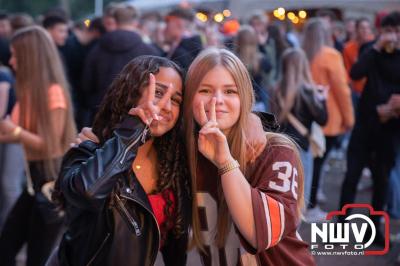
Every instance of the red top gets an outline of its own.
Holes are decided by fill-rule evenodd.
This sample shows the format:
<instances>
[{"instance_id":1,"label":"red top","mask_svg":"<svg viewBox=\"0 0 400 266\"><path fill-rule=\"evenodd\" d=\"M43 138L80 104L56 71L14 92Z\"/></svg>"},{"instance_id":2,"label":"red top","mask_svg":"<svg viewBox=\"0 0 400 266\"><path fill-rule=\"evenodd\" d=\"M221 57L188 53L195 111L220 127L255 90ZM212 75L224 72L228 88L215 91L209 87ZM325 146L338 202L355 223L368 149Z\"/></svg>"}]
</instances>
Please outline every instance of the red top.
<instances>
[{"instance_id":1,"label":"red top","mask_svg":"<svg viewBox=\"0 0 400 266\"><path fill-rule=\"evenodd\" d=\"M157 193L159 194L149 194L148 197L151 206L160 229L161 236L165 236L168 230L172 228L173 224L171 222L171 224L167 229L165 225L166 221L166 217L164 211L164 209L166 202L162 195L162 193ZM175 209L175 201L174 196L171 190L167 190L168 195L169 199L173 202L170 208L170 213L173 213Z\"/></svg>"}]
</instances>

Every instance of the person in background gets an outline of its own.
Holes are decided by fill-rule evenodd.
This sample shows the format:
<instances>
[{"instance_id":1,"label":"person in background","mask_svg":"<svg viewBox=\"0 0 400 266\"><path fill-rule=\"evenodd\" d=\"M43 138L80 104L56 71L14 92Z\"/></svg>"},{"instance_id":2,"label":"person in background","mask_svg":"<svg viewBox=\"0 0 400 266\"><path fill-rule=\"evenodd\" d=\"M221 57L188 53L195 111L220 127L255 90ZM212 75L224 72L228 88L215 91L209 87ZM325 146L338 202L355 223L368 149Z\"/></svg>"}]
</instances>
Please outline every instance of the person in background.
<instances>
[{"instance_id":1,"label":"person in background","mask_svg":"<svg viewBox=\"0 0 400 266\"><path fill-rule=\"evenodd\" d=\"M11 37L12 33L12 29L10 21L10 18L8 14L4 12L0 12L0 38L3 38L8 39Z\"/></svg>"},{"instance_id":2,"label":"person in background","mask_svg":"<svg viewBox=\"0 0 400 266\"><path fill-rule=\"evenodd\" d=\"M332 31L333 37L335 41L341 43L342 45L342 50L339 52L343 52L343 48L346 41L346 37L347 37L346 33L346 29L344 23L341 21L335 21L333 22Z\"/></svg>"},{"instance_id":3,"label":"person in background","mask_svg":"<svg viewBox=\"0 0 400 266\"><path fill-rule=\"evenodd\" d=\"M13 34L14 33L18 30L23 28L26 27L34 25L34 21L32 17L28 14L24 13L16 13L11 16L10 21L12 29Z\"/></svg>"},{"instance_id":4,"label":"person in background","mask_svg":"<svg viewBox=\"0 0 400 266\"><path fill-rule=\"evenodd\" d=\"M373 183L373 192L371 204L375 211L383 211L387 203L388 189L390 172L394 165L396 156L400 151L400 77L399 73L400 65L400 12L395 11L382 18L378 37L374 44L366 49L358 58L357 62L353 66L350 73L350 77L355 80L366 78L366 83L359 102L355 126L352 132L347 153L347 171L342 185L339 210L346 204L354 203L358 185L363 168L368 165L372 173ZM378 217L371 215L371 219L375 225L376 230L375 245L385 246L385 237L380 229L381 221ZM370 237L372 232L368 229L366 239ZM392 176L398 180L399 176ZM398 182L390 184L394 186Z\"/></svg>"},{"instance_id":5,"label":"person in background","mask_svg":"<svg viewBox=\"0 0 400 266\"><path fill-rule=\"evenodd\" d=\"M335 37L334 33L334 29L335 25L334 24L337 20L337 15L332 10L328 9L320 9L322 10L318 10L316 14L317 17L322 19L327 25L328 29L331 33L331 37L333 42L333 46L337 51L342 52L344 43L340 40Z\"/></svg>"},{"instance_id":6,"label":"person in background","mask_svg":"<svg viewBox=\"0 0 400 266\"><path fill-rule=\"evenodd\" d=\"M166 25L164 33L165 38L165 42L169 45L169 49L166 53L166 57L177 63L179 65L184 69L187 70L189 66L194 59L203 48L203 45L200 36L196 34L193 34L193 26L194 14L192 10L181 8L177 8L170 11L165 17Z\"/></svg>"},{"instance_id":7,"label":"person in background","mask_svg":"<svg viewBox=\"0 0 400 266\"><path fill-rule=\"evenodd\" d=\"M332 36L329 28L325 21L319 18L314 18L308 20L305 26L304 33L303 48L310 63L312 77L316 84L320 85L329 90L326 102L328 115L328 119L327 124L322 128L326 139L326 151L323 157L314 159L313 179L308 210L306 215L309 222L325 220L326 214L317 205L317 193L319 186L321 174L321 170L329 151L337 145L339 136L349 131L354 124L354 115L351 97L351 91L347 83L347 76L342 57L340 53L332 47Z\"/></svg>"},{"instance_id":8,"label":"person in background","mask_svg":"<svg viewBox=\"0 0 400 266\"><path fill-rule=\"evenodd\" d=\"M35 24L31 16L27 14L23 13L16 13L9 17L9 22L11 26L11 30L10 35L19 29ZM11 55L9 44L9 39L4 38L0 38L0 62L4 65L8 67L10 67L9 62Z\"/></svg>"},{"instance_id":9,"label":"person in background","mask_svg":"<svg viewBox=\"0 0 400 266\"><path fill-rule=\"evenodd\" d=\"M75 113L75 119L78 129L81 129L83 125L82 117L81 113L85 112L84 105L84 98L85 96L83 92L82 83L85 59L90 51L98 40L105 32L105 30L102 24L101 18L95 18L90 21L89 27L82 21L76 22L72 28L71 33L67 39L64 46L60 48L65 63L66 69L71 86L71 93L72 95Z\"/></svg>"},{"instance_id":10,"label":"person in background","mask_svg":"<svg viewBox=\"0 0 400 266\"><path fill-rule=\"evenodd\" d=\"M266 45L269 35L267 31L268 23L268 18L264 13L260 12L255 12L255 13L251 15L248 21L248 23L254 30L257 36L258 45L259 45L261 49L262 47Z\"/></svg>"},{"instance_id":11,"label":"person in background","mask_svg":"<svg viewBox=\"0 0 400 266\"><path fill-rule=\"evenodd\" d=\"M348 42L352 40L356 39L356 34L357 36L356 29L356 19L350 17L345 20L344 25L345 25L346 37L345 41Z\"/></svg>"},{"instance_id":12,"label":"person in background","mask_svg":"<svg viewBox=\"0 0 400 266\"><path fill-rule=\"evenodd\" d=\"M114 16L114 10L115 12L116 8L121 7L121 4L115 2L111 2L105 7L104 12L102 19L103 24L105 28L106 32L111 32L117 29L117 24L116 20Z\"/></svg>"},{"instance_id":13,"label":"person in background","mask_svg":"<svg viewBox=\"0 0 400 266\"><path fill-rule=\"evenodd\" d=\"M68 37L68 26L67 21L64 17L54 15L50 15L50 16L45 17L42 23L43 27L47 30L55 43L59 49L64 46L66 41Z\"/></svg>"},{"instance_id":14,"label":"person in background","mask_svg":"<svg viewBox=\"0 0 400 266\"><path fill-rule=\"evenodd\" d=\"M103 97L106 93L109 86L113 80L127 63L133 59L141 55L159 55L159 52L154 47L143 42L142 38L138 33L137 24L138 26L138 12L132 5L123 5L115 8L113 12L117 25L117 29L113 31L108 32L101 37L98 42L89 53L86 58L82 80L82 92L84 95L83 104L86 111L82 115L82 126L90 126L92 122Z\"/></svg>"},{"instance_id":15,"label":"person in background","mask_svg":"<svg viewBox=\"0 0 400 266\"><path fill-rule=\"evenodd\" d=\"M285 50L290 47L289 43L286 39L285 33L280 25L276 23L267 26L268 36L268 41L266 47L265 45L266 54L270 61L272 66L271 70L267 78L267 82L265 86L268 88L273 88L279 77L279 73L281 60L282 55Z\"/></svg>"},{"instance_id":16,"label":"person in background","mask_svg":"<svg viewBox=\"0 0 400 266\"><path fill-rule=\"evenodd\" d=\"M311 73L308 60L304 52L299 48L289 48L282 54L282 63L280 77L273 92L273 96L271 102L273 113L277 115L281 128L282 132L293 138L300 148L300 154L304 172L304 199L308 204L311 191L311 187L313 176L313 156L310 149L310 145L308 137L301 134L288 118L289 114L295 117L310 133L312 123L315 122L322 126L326 124L328 117L326 106L326 102L327 90L318 87L314 82Z\"/></svg>"},{"instance_id":17,"label":"person in background","mask_svg":"<svg viewBox=\"0 0 400 266\"><path fill-rule=\"evenodd\" d=\"M148 44L153 44L158 46L159 41L156 39L158 38L157 34L159 24L162 22L162 17L160 13L156 12L149 12L141 15L139 21L139 25L138 27L144 42Z\"/></svg>"},{"instance_id":18,"label":"person in background","mask_svg":"<svg viewBox=\"0 0 400 266\"><path fill-rule=\"evenodd\" d=\"M50 199L50 194L59 170L61 159L75 137L76 132L68 86L56 47L49 34L42 28L38 26L30 26L17 31L11 39L11 49L12 55L10 62L16 73L16 86L17 102L13 108L11 118L7 118L0 121L0 143L22 143L25 152L27 163L27 185L10 212L4 225L0 238L0 260L3 265L15 265L15 259L22 246L27 242L27 265L44 265L56 241L62 225L62 219Z\"/></svg>"},{"instance_id":19,"label":"person in background","mask_svg":"<svg viewBox=\"0 0 400 266\"><path fill-rule=\"evenodd\" d=\"M8 67L8 63L11 53L10 55L9 44L9 37L10 39L12 33L12 29L9 16L6 12L2 11L0 11L0 63Z\"/></svg>"},{"instance_id":20,"label":"person in background","mask_svg":"<svg viewBox=\"0 0 400 266\"><path fill-rule=\"evenodd\" d=\"M24 178L24 171L23 167L15 167L24 164L24 157L22 147L19 143L0 143L0 233L8 213L15 203L22 191ZM0 120L10 115L16 100L15 89L14 90L15 82L11 70L4 66L0 66Z\"/></svg>"},{"instance_id":21,"label":"person in background","mask_svg":"<svg viewBox=\"0 0 400 266\"><path fill-rule=\"evenodd\" d=\"M267 90L264 86L265 82L264 80L271 69L271 65L266 57L259 51L257 35L254 29L250 26L245 26L241 27L236 37L234 49L235 54L239 57L246 67L250 74L255 95L255 104L253 110L258 111L265 111L269 109L269 102L270 100L268 95Z\"/></svg>"},{"instance_id":22,"label":"person in background","mask_svg":"<svg viewBox=\"0 0 400 266\"><path fill-rule=\"evenodd\" d=\"M354 108L356 111L359 99L366 82L366 78L359 80L352 80L350 77L350 72L353 65L354 65L358 58L359 53L361 46L371 41L374 37L371 26L370 21L366 18L358 18L355 24L356 35L355 39L347 42L344 47L343 52L343 58L346 69L349 76L350 86L352 90Z\"/></svg>"}]
</instances>

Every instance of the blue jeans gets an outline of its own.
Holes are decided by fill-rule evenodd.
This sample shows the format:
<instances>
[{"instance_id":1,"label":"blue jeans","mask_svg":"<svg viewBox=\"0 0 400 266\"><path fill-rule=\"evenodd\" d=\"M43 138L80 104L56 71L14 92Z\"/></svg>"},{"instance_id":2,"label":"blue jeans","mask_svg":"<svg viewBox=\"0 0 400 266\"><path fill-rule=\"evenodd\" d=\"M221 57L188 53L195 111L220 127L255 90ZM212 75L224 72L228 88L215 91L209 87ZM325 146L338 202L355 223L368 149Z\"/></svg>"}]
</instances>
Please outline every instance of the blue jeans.
<instances>
[{"instance_id":1,"label":"blue jeans","mask_svg":"<svg viewBox=\"0 0 400 266\"><path fill-rule=\"evenodd\" d=\"M2 143L0 146L0 232L8 213L11 209L14 204L22 191L25 180L24 176L24 157L22 147L20 144L8 143Z\"/></svg>"},{"instance_id":2,"label":"blue jeans","mask_svg":"<svg viewBox=\"0 0 400 266\"><path fill-rule=\"evenodd\" d=\"M395 153L396 151L395 163L392 169L391 170L389 179L388 198L388 212L392 218L396 219L400 219L400 140L398 137L395 143Z\"/></svg>"},{"instance_id":3,"label":"blue jeans","mask_svg":"<svg viewBox=\"0 0 400 266\"><path fill-rule=\"evenodd\" d=\"M300 155L303 166L304 176L304 194L305 206L307 206L309 202L310 198L311 190L313 175L313 165L314 159L312 154L310 150L306 151L300 148Z\"/></svg>"}]
</instances>

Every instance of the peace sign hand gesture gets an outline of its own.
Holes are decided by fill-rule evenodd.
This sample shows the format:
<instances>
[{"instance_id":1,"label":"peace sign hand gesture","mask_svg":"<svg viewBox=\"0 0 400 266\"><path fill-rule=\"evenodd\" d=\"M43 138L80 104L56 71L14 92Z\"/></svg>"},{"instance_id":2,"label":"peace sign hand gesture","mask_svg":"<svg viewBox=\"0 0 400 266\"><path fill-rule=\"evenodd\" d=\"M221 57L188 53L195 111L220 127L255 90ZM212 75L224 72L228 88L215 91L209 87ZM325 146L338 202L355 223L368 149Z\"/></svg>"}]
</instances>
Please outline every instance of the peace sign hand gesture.
<instances>
[{"instance_id":1,"label":"peace sign hand gesture","mask_svg":"<svg viewBox=\"0 0 400 266\"><path fill-rule=\"evenodd\" d=\"M201 154L204 156L219 168L220 168L230 161L233 160L226 137L220 129L218 128L218 124L216 120L216 113L215 109L216 103L216 99L214 96L211 102L211 107L209 112L210 116L210 119L208 119L203 102L200 102L199 109L201 130L199 131L198 148Z\"/></svg>"},{"instance_id":2,"label":"peace sign hand gesture","mask_svg":"<svg viewBox=\"0 0 400 266\"><path fill-rule=\"evenodd\" d=\"M170 84L160 100L156 101L155 99L156 87L156 83L155 76L150 73L149 78L149 86L145 89L141 99L136 107L130 109L128 113L134 116L139 116L146 125L150 126L153 120L160 120L158 115L169 99L171 98L173 90L172 88L172 84Z\"/></svg>"}]
</instances>

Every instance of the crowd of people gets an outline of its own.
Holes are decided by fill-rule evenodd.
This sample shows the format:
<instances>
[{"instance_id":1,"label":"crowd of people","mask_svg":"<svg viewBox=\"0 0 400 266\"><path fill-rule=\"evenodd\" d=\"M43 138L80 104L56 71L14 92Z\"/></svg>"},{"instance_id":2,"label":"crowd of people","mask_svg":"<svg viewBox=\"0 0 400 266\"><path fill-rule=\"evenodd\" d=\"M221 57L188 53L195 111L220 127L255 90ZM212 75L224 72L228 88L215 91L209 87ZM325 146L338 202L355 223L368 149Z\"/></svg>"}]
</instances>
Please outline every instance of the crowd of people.
<instances>
[{"instance_id":1,"label":"crowd of people","mask_svg":"<svg viewBox=\"0 0 400 266\"><path fill-rule=\"evenodd\" d=\"M295 30L289 22L273 21L264 13L255 13L239 24L235 19L220 25L214 22L200 22L191 9L175 8L162 15L156 12L140 14L132 5L112 3L105 8L103 17L72 24L63 10L51 9L36 21L26 14L0 13L0 260L2 265L16 265L16 255L27 242L27 265L153 265L160 251L165 265L186 265L188 260L197 265L254 265L315 265L314 260L297 230L302 222L323 222L328 214L318 204L323 201L324 164L332 150L343 150L347 153L345 175L336 210L356 201L357 187L364 172L369 172L373 181L371 205L374 209L387 211L393 220L400 218L400 12L394 11L381 18L376 28L368 18L362 17L341 22L331 10L319 10L314 17L306 19L301 31ZM374 245L385 246L379 216L371 216L377 230ZM336 222L343 222L346 216L340 216Z\"/></svg>"}]
</instances>

